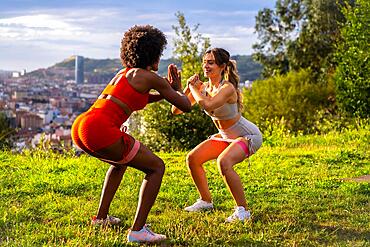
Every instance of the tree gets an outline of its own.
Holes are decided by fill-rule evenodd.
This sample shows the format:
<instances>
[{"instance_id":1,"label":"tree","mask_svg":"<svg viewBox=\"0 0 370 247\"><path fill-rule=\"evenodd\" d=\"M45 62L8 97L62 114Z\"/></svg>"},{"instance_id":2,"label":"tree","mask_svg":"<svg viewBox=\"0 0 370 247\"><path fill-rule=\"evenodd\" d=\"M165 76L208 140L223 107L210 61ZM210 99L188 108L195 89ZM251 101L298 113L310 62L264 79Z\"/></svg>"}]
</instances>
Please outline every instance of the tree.
<instances>
[{"instance_id":1,"label":"tree","mask_svg":"<svg viewBox=\"0 0 370 247\"><path fill-rule=\"evenodd\" d=\"M259 42L253 45L254 50L256 51L253 55L254 59L264 66L262 74L265 78L276 74L283 74L289 71L289 65L288 48L293 46L292 44L295 40L305 13L306 11L306 5L303 4L303 0L278 0L276 3L275 10L265 8L259 11L256 20L255 28L259 38Z\"/></svg>"},{"instance_id":2,"label":"tree","mask_svg":"<svg viewBox=\"0 0 370 247\"><path fill-rule=\"evenodd\" d=\"M345 112L353 116L357 116L366 118L370 116L370 29L370 2L367 0L357 0L356 5L352 7L348 5L346 8L341 8L347 20L341 30L342 39L339 45L336 53L336 57L338 64L335 75L336 87L336 96L339 107Z\"/></svg>"},{"instance_id":3,"label":"tree","mask_svg":"<svg viewBox=\"0 0 370 247\"><path fill-rule=\"evenodd\" d=\"M202 56L205 52L210 46L210 39L204 37L198 32L199 24L195 25L192 30L187 24L185 17L183 13L177 11L176 15L178 22L178 26L172 26L177 38L174 39L174 49L173 53L175 58L182 61L182 78L188 78L195 73L202 75Z\"/></svg>"},{"instance_id":4,"label":"tree","mask_svg":"<svg viewBox=\"0 0 370 247\"><path fill-rule=\"evenodd\" d=\"M195 106L190 113L175 116L170 113L170 103L163 101L148 106L145 110L141 112L139 117L143 120L145 133L138 133L144 144L157 151L162 150L188 150L192 148L212 134L217 131L210 119L203 114L198 106ZM210 47L210 40L207 38L203 38L201 34L197 32L199 25L198 23L192 30L187 24L184 15L179 12L175 14L178 20L178 26L173 26L176 36L174 40L174 54L175 58L181 61L181 70L184 85L187 78L196 73L202 76L202 56L206 50Z\"/></svg>"},{"instance_id":5,"label":"tree","mask_svg":"<svg viewBox=\"0 0 370 247\"><path fill-rule=\"evenodd\" d=\"M284 74L291 70L308 69L312 71L316 78L321 75L326 76L326 71L331 71L333 67L333 54L335 50L335 45L339 37L339 23L343 23L345 19L339 8L343 3L337 0L277 0L275 10L265 9L259 12L256 18L256 31L260 41L253 46L256 51L253 57L264 66L263 75L266 77L276 74ZM346 1L351 3L354 1Z\"/></svg>"},{"instance_id":6,"label":"tree","mask_svg":"<svg viewBox=\"0 0 370 247\"><path fill-rule=\"evenodd\" d=\"M15 131L15 129L11 128L9 120L3 112L0 112L0 149L3 149L10 148L12 144L12 142L11 138Z\"/></svg>"},{"instance_id":7,"label":"tree","mask_svg":"<svg viewBox=\"0 0 370 247\"><path fill-rule=\"evenodd\" d=\"M328 72L332 74L335 65L333 58L336 48L335 46L339 39L340 35L340 24L345 22L345 19L340 10L344 3L340 0L306 0L307 8L305 19L302 24L302 28L297 40L292 45L289 56L291 69L298 70L302 68L309 69L317 76L323 75L325 78ZM353 4L353 0L345 1Z\"/></svg>"}]
</instances>

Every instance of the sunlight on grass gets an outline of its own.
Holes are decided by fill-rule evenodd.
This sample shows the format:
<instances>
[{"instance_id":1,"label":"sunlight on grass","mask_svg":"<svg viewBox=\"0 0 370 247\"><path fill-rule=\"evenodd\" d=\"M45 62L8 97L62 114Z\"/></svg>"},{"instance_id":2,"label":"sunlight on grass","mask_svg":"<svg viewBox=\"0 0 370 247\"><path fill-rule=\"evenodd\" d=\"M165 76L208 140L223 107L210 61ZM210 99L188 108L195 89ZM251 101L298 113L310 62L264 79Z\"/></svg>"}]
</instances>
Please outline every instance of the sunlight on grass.
<instances>
[{"instance_id":1,"label":"sunlight on grass","mask_svg":"<svg viewBox=\"0 0 370 247\"><path fill-rule=\"evenodd\" d=\"M178 246L314 246L320 245L349 246L365 246L370 244L370 187L368 182L343 182L341 178L352 177L370 174L369 131L359 130L321 136L313 135L288 138L283 144L275 147L263 146L259 152L250 158L251 166L245 161L235 167L243 181L247 198L252 214L252 220L244 223L226 224L224 219L232 213L234 205L232 198L222 180L214 161L205 164L215 207L212 212L192 213L185 212L183 208L196 200L198 195L185 166L186 152L162 153L157 154L165 161L167 167L160 193L148 219L154 231L166 234L169 238L163 245ZM126 246L126 235L134 216L140 184L145 174L132 169L128 169L111 207L110 213L122 219L122 223L119 227L97 228L90 225L90 219L97 209L102 184L108 165L85 155L78 157L68 154L60 155L38 151L22 154L0 153L0 244L6 246Z\"/></svg>"}]
</instances>

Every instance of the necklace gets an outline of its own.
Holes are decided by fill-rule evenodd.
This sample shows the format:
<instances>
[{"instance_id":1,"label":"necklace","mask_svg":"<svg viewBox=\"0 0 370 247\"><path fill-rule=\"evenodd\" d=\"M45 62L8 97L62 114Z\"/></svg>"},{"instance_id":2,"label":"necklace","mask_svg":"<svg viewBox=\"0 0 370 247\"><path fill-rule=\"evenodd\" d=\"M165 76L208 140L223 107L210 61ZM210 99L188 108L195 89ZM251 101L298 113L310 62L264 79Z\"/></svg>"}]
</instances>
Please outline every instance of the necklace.
<instances>
[{"instance_id":1,"label":"necklace","mask_svg":"<svg viewBox=\"0 0 370 247\"><path fill-rule=\"evenodd\" d=\"M212 90L215 91L217 93L220 89L223 84L224 81L222 79L219 83L219 85L214 89Z\"/></svg>"},{"instance_id":2,"label":"necklace","mask_svg":"<svg viewBox=\"0 0 370 247\"><path fill-rule=\"evenodd\" d=\"M217 87L214 87L210 81L207 84L205 89L206 95L210 95L213 96L218 93L218 92L220 88L224 83L224 80L222 79Z\"/></svg>"}]
</instances>

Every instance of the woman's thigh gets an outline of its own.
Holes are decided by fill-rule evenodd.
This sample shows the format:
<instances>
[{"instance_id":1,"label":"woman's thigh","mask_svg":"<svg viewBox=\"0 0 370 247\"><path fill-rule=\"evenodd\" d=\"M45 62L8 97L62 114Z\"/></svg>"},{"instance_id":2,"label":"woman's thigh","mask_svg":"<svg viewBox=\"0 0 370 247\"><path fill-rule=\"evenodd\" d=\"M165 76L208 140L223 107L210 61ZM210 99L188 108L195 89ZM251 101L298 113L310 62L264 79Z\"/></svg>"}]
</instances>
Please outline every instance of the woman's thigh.
<instances>
[{"instance_id":1,"label":"woman's thigh","mask_svg":"<svg viewBox=\"0 0 370 247\"><path fill-rule=\"evenodd\" d=\"M127 138L122 138L113 144L107 147L96 152L98 158L113 165L120 165L129 166L137 169L147 173L151 171L164 168L163 166L164 164L162 160L157 156L147 147L143 144L139 142L139 147L136 153L132 159L126 163L127 162L123 162L126 153L129 153L134 147L135 139L128 135L126 136L131 140L123 140Z\"/></svg>"},{"instance_id":2,"label":"woman's thigh","mask_svg":"<svg viewBox=\"0 0 370 247\"><path fill-rule=\"evenodd\" d=\"M94 152L94 156L103 160L104 161L120 162L121 161L128 155L133 148L135 143L135 139L131 136L127 134L121 136L117 141L110 145L104 148L98 150Z\"/></svg>"},{"instance_id":3,"label":"woman's thigh","mask_svg":"<svg viewBox=\"0 0 370 247\"><path fill-rule=\"evenodd\" d=\"M224 162L226 165L226 163L231 165L232 166L236 164L241 162L247 158L246 152L245 151L238 142L244 142L247 148L248 146L249 148L249 141L246 139L241 137L237 139L237 141L232 142L219 156L219 160L225 159L229 162Z\"/></svg>"},{"instance_id":4,"label":"woman's thigh","mask_svg":"<svg viewBox=\"0 0 370 247\"><path fill-rule=\"evenodd\" d=\"M158 170L162 170L164 173L164 164L163 160L156 155L147 147L144 144L140 143L140 147L137 153L131 161L126 164L128 166L135 168L144 172L147 173L151 171Z\"/></svg>"},{"instance_id":5,"label":"woman's thigh","mask_svg":"<svg viewBox=\"0 0 370 247\"><path fill-rule=\"evenodd\" d=\"M189 152L187 156L188 162L196 161L198 164L202 164L210 160L217 159L218 156L228 147L229 143L226 142L207 139L208 140L206 140L199 144Z\"/></svg>"}]
</instances>

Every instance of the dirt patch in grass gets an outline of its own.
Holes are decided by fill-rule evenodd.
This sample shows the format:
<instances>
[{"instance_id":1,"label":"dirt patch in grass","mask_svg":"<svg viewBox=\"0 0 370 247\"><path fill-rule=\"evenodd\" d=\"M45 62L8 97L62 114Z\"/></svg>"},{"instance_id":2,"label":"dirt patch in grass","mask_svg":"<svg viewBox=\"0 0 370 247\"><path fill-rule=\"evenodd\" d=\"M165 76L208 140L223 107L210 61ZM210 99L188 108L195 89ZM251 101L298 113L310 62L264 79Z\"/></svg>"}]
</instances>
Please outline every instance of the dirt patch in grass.
<instances>
[{"instance_id":1,"label":"dirt patch in grass","mask_svg":"<svg viewBox=\"0 0 370 247\"><path fill-rule=\"evenodd\" d=\"M361 176L353 178L343 178L342 181L346 181L359 182L366 182L370 183L370 175L365 175Z\"/></svg>"}]
</instances>

